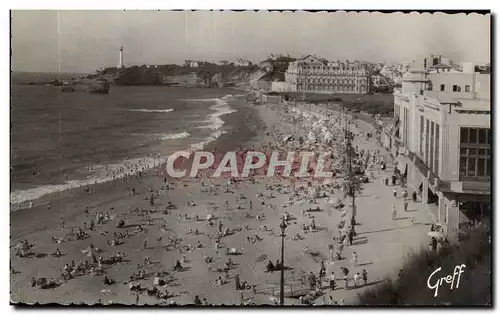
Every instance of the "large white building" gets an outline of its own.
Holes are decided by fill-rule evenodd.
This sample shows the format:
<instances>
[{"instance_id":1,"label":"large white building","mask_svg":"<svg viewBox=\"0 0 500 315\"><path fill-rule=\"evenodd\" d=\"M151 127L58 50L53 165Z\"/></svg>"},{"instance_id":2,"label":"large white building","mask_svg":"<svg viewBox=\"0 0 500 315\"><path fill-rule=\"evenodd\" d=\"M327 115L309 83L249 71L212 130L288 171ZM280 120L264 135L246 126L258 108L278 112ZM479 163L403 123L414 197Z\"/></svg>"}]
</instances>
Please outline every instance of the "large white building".
<instances>
[{"instance_id":1,"label":"large white building","mask_svg":"<svg viewBox=\"0 0 500 315\"><path fill-rule=\"evenodd\" d=\"M442 225L449 239L455 241L460 239L461 230L467 227L471 221L482 220L489 223L491 207L490 201L491 173L491 151L492 137L490 115L490 75L471 72L428 72L437 63L424 59L413 63L411 71L403 77L401 90L394 90L394 120L392 128L386 131L384 145L392 150L398 162L398 167L410 190L419 191L423 203L427 204L436 221Z\"/></svg>"},{"instance_id":2,"label":"large white building","mask_svg":"<svg viewBox=\"0 0 500 315\"><path fill-rule=\"evenodd\" d=\"M331 62L313 55L309 55L301 59L290 63L285 73L285 80L291 92L322 93L340 93L365 94L369 92L370 78L366 65L358 63L340 62Z\"/></svg>"}]
</instances>

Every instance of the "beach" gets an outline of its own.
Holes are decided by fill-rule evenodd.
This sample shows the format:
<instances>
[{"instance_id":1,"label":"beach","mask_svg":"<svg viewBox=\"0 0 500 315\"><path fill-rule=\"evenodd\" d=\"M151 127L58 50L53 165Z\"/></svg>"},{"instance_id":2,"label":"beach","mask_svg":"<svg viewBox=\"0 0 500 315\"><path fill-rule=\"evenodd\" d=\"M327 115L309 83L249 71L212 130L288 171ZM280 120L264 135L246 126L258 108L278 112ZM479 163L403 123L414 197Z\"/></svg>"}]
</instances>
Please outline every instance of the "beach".
<instances>
[{"instance_id":1,"label":"beach","mask_svg":"<svg viewBox=\"0 0 500 315\"><path fill-rule=\"evenodd\" d=\"M55 196L45 196L46 200L31 208L11 212L11 301L17 303L152 304L193 304L197 296L203 304L225 305L256 304L276 304L279 297L279 271L265 272L269 262L279 265L281 241L279 224L287 217L285 244L285 305L302 304L305 296L317 305L328 304L330 295L337 302L356 304L356 296L361 290L396 274L406 254L427 244L427 232L430 218L423 204L410 204L411 212L391 221L391 204L401 210L404 200L400 196L404 188L383 186L382 179L393 174L392 159L366 133L374 133L374 128L367 123L349 118L354 135L353 146L384 160L388 167L382 170L373 162L366 169L374 174L356 198L356 233L353 244L340 250L342 260L331 259L330 244L337 252L340 245L335 239L346 230L338 224L351 214L349 202L341 188L343 180L341 175L321 182L308 178L295 182L287 178L256 176L254 182L248 178L228 184L226 178L165 180L162 167L145 168L141 173L93 185L91 195L76 188ZM226 152L242 147L260 150L318 151L341 150L343 118L338 111L319 105L297 104L292 106L267 104L255 106L236 101L231 107L236 111L224 116L227 132L205 146L203 150ZM317 275L322 263L326 266L326 274L336 273L337 288L329 291L327 280L311 291L308 279L310 271ZM341 267L350 268L349 282L356 272L366 269L369 276L367 285L350 286L345 290ZM55 281L49 286L32 285L32 279L42 278ZM20 246L28 257L18 257ZM396 188L399 198L391 197ZM356 262L351 262L356 251Z\"/></svg>"}]
</instances>

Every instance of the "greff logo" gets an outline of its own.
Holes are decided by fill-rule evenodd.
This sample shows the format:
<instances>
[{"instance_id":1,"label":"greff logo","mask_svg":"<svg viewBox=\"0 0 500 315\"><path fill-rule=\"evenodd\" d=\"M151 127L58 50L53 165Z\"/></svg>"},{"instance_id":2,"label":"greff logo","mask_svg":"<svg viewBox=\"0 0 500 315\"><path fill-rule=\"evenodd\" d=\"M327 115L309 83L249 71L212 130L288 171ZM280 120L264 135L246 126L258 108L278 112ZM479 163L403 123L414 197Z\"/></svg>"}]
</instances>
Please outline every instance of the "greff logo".
<instances>
[{"instance_id":1,"label":"greff logo","mask_svg":"<svg viewBox=\"0 0 500 315\"><path fill-rule=\"evenodd\" d=\"M467 265L463 264L459 266L457 265L454 269L453 275L447 275L441 278L433 276L442 270L442 267L437 268L429 277L427 281L427 285L429 289L434 290L434 297L437 297L439 287L443 285L443 281L449 284L451 284L450 289L453 290L454 288L454 284L456 283L456 288L460 287L459 286L461 274L463 273L466 266ZM456 278L456 282L455 281Z\"/></svg>"}]
</instances>

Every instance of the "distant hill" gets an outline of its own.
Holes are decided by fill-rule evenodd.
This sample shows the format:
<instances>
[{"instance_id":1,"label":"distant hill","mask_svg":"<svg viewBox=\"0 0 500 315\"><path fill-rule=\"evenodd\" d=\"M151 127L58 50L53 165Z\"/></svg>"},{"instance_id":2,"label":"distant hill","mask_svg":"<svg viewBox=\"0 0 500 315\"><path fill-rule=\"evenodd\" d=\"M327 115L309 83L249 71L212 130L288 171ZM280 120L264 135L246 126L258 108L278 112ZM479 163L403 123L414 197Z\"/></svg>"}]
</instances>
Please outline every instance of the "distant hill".
<instances>
[{"instance_id":1,"label":"distant hill","mask_svg":"<svg viewBox=\"0 0 500 315\"><path fill-rule=\"evenodd\" d=\"M255 80L256 75L260 77L265 74L257 66L247 67L243 67L232 65L226 65L222 66L211 63L204 63L198 67L192 67L173 65L143 66L134 66L123 69L109 68L105 69L98 74L99 77L109 77L109 75L114 75L114 81L116 85L169 85L192 86L231 86L249 84L252 79Z\"/></svg>"},{"instance_id":2,"label":"distant hill","mask_svg":"<svg viewBox=\"0 0 500 315\"><path fill-rule=\"evenodd\" d=\"M38 83L38 82L42 83L51 81L55 79L61 81L69 80L72 78L76 78L88 75L84 73L58 73L36 72L21 72L11 71L11 83L17 84L22 83L33 82Z\"/></svg>"}]
</instances>

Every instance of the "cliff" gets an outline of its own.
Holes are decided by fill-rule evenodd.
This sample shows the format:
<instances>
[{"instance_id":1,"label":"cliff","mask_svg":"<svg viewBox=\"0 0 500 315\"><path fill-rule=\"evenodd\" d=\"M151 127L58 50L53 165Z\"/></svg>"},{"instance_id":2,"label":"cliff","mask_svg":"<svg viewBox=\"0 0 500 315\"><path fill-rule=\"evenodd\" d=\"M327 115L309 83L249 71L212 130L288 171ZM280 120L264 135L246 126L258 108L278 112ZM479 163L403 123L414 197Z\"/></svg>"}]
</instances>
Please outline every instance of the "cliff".
<instances>
[{"instance_id":1,"label":"cliff","mask_svg":"<svg viewBox=\"0 0 500 315\"><path fill-rule=\"evenodd\" d=\"M113 81L117 85L171 85L193 87L216 87L239 86L249 86L267 73L267 69L262 69L256 66L252 67L242 67L231 65L220 66L210 63L206 63L196 67L190 67L173 65L153 66L134 66L119 70L115 68L108 68L98 73L98 77L107 78L114 77Z\"/></svg>"}]
</instances>

